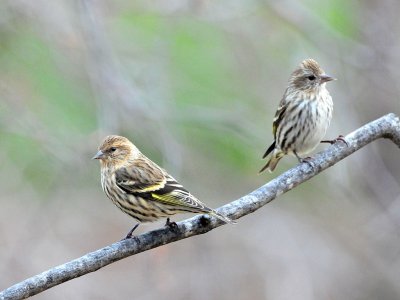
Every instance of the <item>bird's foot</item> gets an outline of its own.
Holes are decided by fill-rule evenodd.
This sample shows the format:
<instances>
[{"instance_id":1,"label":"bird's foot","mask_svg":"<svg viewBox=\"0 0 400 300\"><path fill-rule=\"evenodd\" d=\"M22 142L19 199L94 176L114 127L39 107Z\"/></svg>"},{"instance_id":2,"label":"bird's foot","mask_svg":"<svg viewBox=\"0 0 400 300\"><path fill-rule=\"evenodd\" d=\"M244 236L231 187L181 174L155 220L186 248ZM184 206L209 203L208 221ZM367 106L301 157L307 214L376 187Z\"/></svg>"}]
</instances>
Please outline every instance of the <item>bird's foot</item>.
<instances>
[{"instance_id":1,"label":"bird's foot","mask_svg":"<svg viewBox=\"0 0 400 300\"><path fill-rule=\"evenodd\" d=\"M170 221L170 218L167 218L165 225L166 227L170 227L172 229L176 229L178 227L176 223L177 222Z\"/></svg>"},{"instance_id":2,"label":"bird's foot","mask_svg":"<svg viewBox=\"0 0 400 300\"><path fill-rule=\"evenodd\" d=\"M314 165L312 161L314 159L311 157L306 157L304 158L298 158L300 163L305 163L309 165L312 169L314 169Z\"/></svg>"},{"instance_id":3,"label":"bird's foot","mask_svg":"<svg viewBox=\"0 0 400 300\"><path fill-rule=\"evenodd\" d=\"M128 233L124 239L121 240L131 239L133 237L133 233L137 228L139 225L139 223L137 223Z\"/></svg>"},{"instance_id":4,"label":"bird's foot","mask_svg":"<svg viewBox=\"0 0 400 300\"><path fill-rule=\"evenodd\" d=\"M347 145L345 146L349 146L348 142L346 141L344 136L343 135L339 135L336 139L330 140L322 140L321 143L325 143L334 144L338 142L339 141L341 141Z\"/></svg>"},{"instance_id":5,"label":"bird's foot","mask_svg":"<svg viewBox=\"0 0 400 300\"><path fill-rule=\"evenodd\" d=\"M294 153L296 157L300 163L307 163L313 170L314 168L314 166L312 162L313 158L311 157L307 157L303 158L299 156L295 151Z\"/></svg>"}]
</instances>

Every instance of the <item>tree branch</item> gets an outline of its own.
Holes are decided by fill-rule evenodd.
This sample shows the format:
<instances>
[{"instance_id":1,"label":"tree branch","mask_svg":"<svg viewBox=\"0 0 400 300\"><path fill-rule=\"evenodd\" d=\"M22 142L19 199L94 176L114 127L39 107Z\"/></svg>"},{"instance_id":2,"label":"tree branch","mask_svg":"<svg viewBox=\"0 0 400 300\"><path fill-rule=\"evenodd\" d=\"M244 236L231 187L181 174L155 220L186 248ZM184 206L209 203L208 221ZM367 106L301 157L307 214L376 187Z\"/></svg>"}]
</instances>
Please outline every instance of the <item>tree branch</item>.
<instances>
[{"instance_id":1,"label":"tree branch","mask_svg":"<svg viewBox=\"0 0 400 300\"><path fill-rule=\"evenodd\" d=\"M145 233L128 240L124 240L85 255L79 258L41 273L14 285L0 292L0 299L23 299L36 294L67 281L97 270L116 261L145 251L163 245L193 236L205 233L224 224L217 219L206 215L200 215L177 223L177 228L165 227ZM389 114L367 124L346 136L347 146L343 143L339 142L316 154L312 161L313 167L306 163L302 163L279 176L268 183L247 195L220 208L216 211L227 215L233 219L237 219L253 212L271 201L280 195L294 188L298 185L308 180L366 145L379 138L388 138L400 147L400 119L394 114Z\"/></svg>"}]
</instances>

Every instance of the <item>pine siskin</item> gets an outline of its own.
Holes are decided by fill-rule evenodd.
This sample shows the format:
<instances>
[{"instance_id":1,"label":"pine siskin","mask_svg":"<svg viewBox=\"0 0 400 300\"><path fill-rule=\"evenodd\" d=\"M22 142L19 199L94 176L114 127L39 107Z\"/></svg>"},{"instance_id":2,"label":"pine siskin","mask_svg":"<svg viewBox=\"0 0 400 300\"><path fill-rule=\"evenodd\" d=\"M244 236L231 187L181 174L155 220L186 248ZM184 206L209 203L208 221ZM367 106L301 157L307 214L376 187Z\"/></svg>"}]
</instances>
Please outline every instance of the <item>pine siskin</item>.
<instances>
[{"instance_id":1,"label":"pine siskin","mask_svg":"<svg viewBox=\"0 0 400 300\"><path fill-rule=\"evenodd\" d=\"M280 103L273 121L273 129L274 141L264 154L263 159L271 153L271 158L267 163L260 171L260 173L267 169L272 172L281 158L285 155L291 154L297 157L301 163L305 160L300 157L315 149L320 142L327 142L332 143L335 141L320 141L324 136L332 118L333 104L332 99L326 87L326 82L335 80L333 77L326 75L315 60L311 59L306 59L300 65L291 75L288 86ZM339 137L338 139L343 140L343 138Z\"/></svg>"},{"instance_id":2,"label":"pine siskin","mask_svg":"<svg viewBox=\"0 0 400 300\"><path fill-rule=\"evenodd\" d=\"M195 213L205 213L216 217L226 223L234 223L232 220L216 212L201 202L192 195L170 175L140 152L135 145L126 138L120 136L112 135L106 137L100 146L98 153L92 158L100 160L101 170L101 182L103 190L109 199L119 208L124 212L134 218L139 222L152 222L162 218L167 218L167 225L175 224L169 221L169 217L175 214L188 212ZM133 231L137 228L138 224L128 233L127 238L131 237Z\"/></svg>"}]
</instances>

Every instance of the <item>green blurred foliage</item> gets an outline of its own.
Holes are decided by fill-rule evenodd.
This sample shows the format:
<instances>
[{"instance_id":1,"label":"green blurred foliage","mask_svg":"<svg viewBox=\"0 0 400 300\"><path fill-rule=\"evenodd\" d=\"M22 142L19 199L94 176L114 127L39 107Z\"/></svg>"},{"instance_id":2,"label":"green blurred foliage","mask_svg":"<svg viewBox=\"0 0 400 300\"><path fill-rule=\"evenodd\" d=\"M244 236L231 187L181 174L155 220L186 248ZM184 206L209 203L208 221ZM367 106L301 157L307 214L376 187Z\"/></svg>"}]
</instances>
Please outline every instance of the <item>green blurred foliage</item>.
<instances>
[{"instance_id":1,"label":"green blurred foliage","mask_svg":"<svg viewBox=\"0 0 400 300\"><path fill-rule=\"evenodd\" d=\"M7 72L13 72L15 77L22 76L29 86L34 97L24 103L30 111L38 116L44 126L56 132L60 132L71 131L72 133L93 130L95 126L95 118L93 109L87 101L88 91L82 91L79 86L72 84L55 62L54 56L55 50L51 46L36 35L34 31L22 32L3 56Z\"/></svg>"},{"instance_id":2,"label":"green blurred foliage","mask_svg":"<svg viewBox=\"0 0 400 300\"><path fill-rule=\"evenodd\" d=\"M135 138L140 148L156 161L173 165L166 150L170 139L182 149L178 156L189 153L185 158L200 155L208 155L229 170L236 170L241 174L255 174L262 163L259 158L272 139L269 120L273 115L291 70L298 61L297 56L308 57L320 53L322 46L295 23L296 17L291 20L273 6L257 4L241 15L216 21L190 13L169 14L136 5L113 10L105 23L104 38L123 67L121 71L134 93L138 92L143 96L122 101L120 96L109 97L118 93L118 84L108 87L106 81L93 82L93 78L104 73L111 78L115 77L113 73L87 66L87 60L90 56L96 66L96 53L90 46L96 38L85 32L83 21L77 21L76 32L55 38L57 34L44 32L34 19L15 17L12 24L18 25L9 31L3 30L4 40L2 44L1 59L3 76L13 84L9 88L15 90L10 99L5 98L2 114L21 114L17 124L1 127L7 157L24 157L21 161L29 161L29 168L52 178L61 170L63 162L52 166L51 162L58 159L54 152L66 147L67 161L81 165L81 161L73 157L77 151L91 153L95 148L92 134L123 133ZM357 38L357 2L339 1L305 1L302 8L317 16L315 20L302 20L307 28L307 22L321 21L328 29L352 38ZM31 123L43 131L38 137L34 133L29 142L37 145L29 150L34 159L18 146L12 147L17 141L28 139ZM41 179L32 172L24 171L25 178L36 186ZM114 120L116 129L104 127L100 117ZM140 112L129 104L145 103L145 111ZM111 58L104 54L97 62L106 65ZM211 171L221 175L225 172L210 164ZM85 139L90 136L90 145L85 145ZM30 120L25 124L24 119L28 114ZM46 161L45 156L53 158ZM16 98L20 103L14 104Z\"/></svg>"},{"instance_id":3,"label":"green blurred foliage","mask_svg":"<svg viewBox=\"0 0 400 300\"><path fill-rule=\"evenodd\" d=\"M47 192L55 182L55 175L57 171L52 162L43 151L41 144L33 140L29 137L25 137L20 135L3 133L1 136L1 144L4 150L7 154L11 164L20 169L22 173L25 186L32 184L36 187L39 192ZM13 178L8 178L13 185L17 182ZM21 189L21 183L18 183L19 184L13 188Z\"/></svg>"},{"instance_id":4,"label":"green blurred foliage","mask_svg":"<svg viewBox=\"0 0 400 300\"><path fill-rule=\"evenodd\" d=\"M321 19L325 21L330 28L346 36L351 38L355 38L359 33L357 29L357 20L356 16L359 9L356 1L337 0L339 1L308 1L310 5L309 7L314 10L316 15L322 18Z\"/></svg>"},{"instance_id":5,"label":"green blurred foliage","mask_svg":"<svg viewBox=\"0 0 400 300\"><path fill-rule=\"evenodd\" d=\"M334 115L327 138L347 133L390 111L400 113L398 82L400 75L398 1L293 0L283 1L124 1L81 0L77 1L7 0L0 2L0 174L1 202L0 219L2 275L1 288L115 240L135 221L116 209L101 190L98 161L91 161L101 139L108 134L120 134L128 137L150 158L164 167L201 200L214 207L243 196L298 163L294 157L284 157L273 174L256 175L264 162L260 157L272 141L272 119L291 72L303 58L314 57L327 72L339 79L328 86L335 104ZM400 162L397 149L390 144L378 142L360 151L248 217L240 219L236 227L225 226L207 235L158 248L41 294L44 299L84 299L113 298L117 289L121 299L130 299L134 290L137 298L150 299L399 299L398 227ZM153 227L139 226L144 231Z\"/></svg>"}]
</instances>

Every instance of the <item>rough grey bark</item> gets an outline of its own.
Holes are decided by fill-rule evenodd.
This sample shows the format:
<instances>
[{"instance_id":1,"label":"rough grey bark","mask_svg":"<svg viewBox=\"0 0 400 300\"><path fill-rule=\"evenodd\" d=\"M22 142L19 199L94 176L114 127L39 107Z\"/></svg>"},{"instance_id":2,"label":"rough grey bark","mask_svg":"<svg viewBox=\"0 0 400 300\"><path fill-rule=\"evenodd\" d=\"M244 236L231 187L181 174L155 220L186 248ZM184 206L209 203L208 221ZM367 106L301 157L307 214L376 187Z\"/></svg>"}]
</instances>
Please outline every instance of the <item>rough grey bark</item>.
<instances>
[{"instance_id":1,"label":"rough grey bark","mask_svg":"<svg viewBox=\"0 0 400 300\"><path fill-rule=\"evenodd\" d=\"M216 218L201 215L177 223L177 228L165 227L145 233L128 240L124 240L85 255L79 258L36 275L12 286L0 292L0 299L23 299L37 294L61 283L97 270L116 261L141 252L186 238L205 233L224 224ZM232 218L237 219L253 212L282 194L313 177L366 145L379 138L388 138L400 147L400 119L394 114L389 114L367 124L346 136L347 146L342 142L338 142L325 150L315 155L311 161L312 167L307 163L303 163L291 169L249 194L216 210Z\"/></svg>"}]
</instances>

